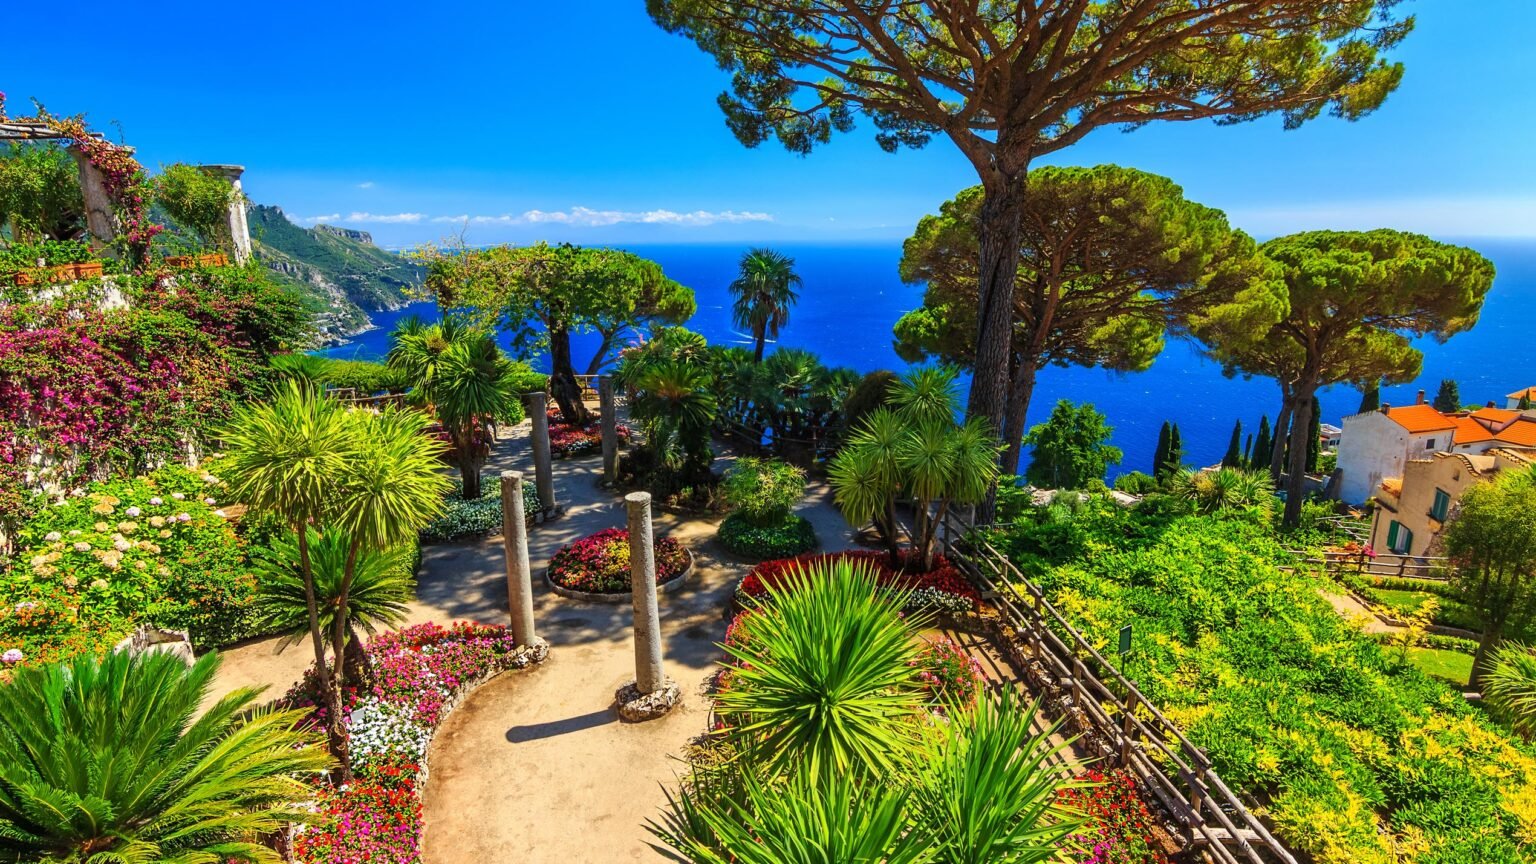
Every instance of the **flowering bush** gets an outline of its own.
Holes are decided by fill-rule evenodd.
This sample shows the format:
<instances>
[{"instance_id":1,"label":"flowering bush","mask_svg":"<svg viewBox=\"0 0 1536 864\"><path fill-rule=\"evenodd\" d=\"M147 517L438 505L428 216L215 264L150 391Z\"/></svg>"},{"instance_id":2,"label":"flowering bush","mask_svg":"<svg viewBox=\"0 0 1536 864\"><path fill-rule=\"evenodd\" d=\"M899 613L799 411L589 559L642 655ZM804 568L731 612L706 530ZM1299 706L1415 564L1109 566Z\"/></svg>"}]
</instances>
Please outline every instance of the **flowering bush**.
<instances>
[{"instance_id":1,"label":"flowering bush","mask_svg":"<svg viewBox=\"0 0 1536 864\"><path fill-rule=\"evenodd\" d=\"M942 555L936 556L933 569L927 572L913 572L917 565L906 557L899 559L900 567L892 567L887 553L868 551L847 551L766 561L756 566L737 587L737 598L745 603L764 594L768 585L779 586L786 575L819 561L849 561L862 563L872 568L879 583L883 586L911 592L906 608L956 612L973 611L982 598L973 585Z\"/></svg>"},{"instance_id":2,"label":"flowering bush","mask_svg":"<svg viewBox=\"0 0 1536 864\"><path fill-rule=\"evenodd\" d=\"M465 500L462 496L462 481L455 478L453 490L445 497L443 513L420 530L420 537L423 542L442 542L467 537L481 537L498 532L502 529L502 509L499 483L482 483L483 493L479 499ZM525 514L530 517L541 509L536 486L531 482L525 482L522 487Z\"/></svg>"},{"instance_id":3,"label":"flowering bush","mask_svg":"<svg viewBox=\"0 0 1536 864\"><path fill-rule=\"evenodd\" d=\"M16 648L33 662L44 662L112 644L141 622L190 631L198 646L225 644L257 633L252 605L257 583L246 562L245 546L218 508L221 485L214 475L169 465L143 477L97 483L55 505L44 507L17 532L17 553L0 588L0 650Z\"/></svg>"},{"instance_id":4,"label":"flowering bush","mask_svg":"<svg viewBox=\"0 0 1536 864\"><path fill-rule=\"evenodd\" d=\"M562 587L587 593L626 593L631 589L630 570L629 532L625 529L612 527L563 547L552 557L549 570L550 578ZM672 537L655 538L656 579L658 584L664 584L682 576L689 567L690 558L686 550Z\"/></svg>"},{"instance_id":5,"label":"flowering bush","mask_svg":"<svg viewBox=\"0 0 1536 864\"><path fill-rule=\"evenodd\" d=\"M923 689L928 695L930 705L941 713L948 707L973 707L980 693L985 676L979 663L960 645L948 638L926 644L912 664Z\"/></svg>"},{"instance_id":6,"label":"flowering bush","mask_svg":"<svg viewBox=\"0 0 1536 864\"><path fill-rule=\"evenodd\" d=\"M1071 838L1084 849L1074 861L1078 864L1167 864L1168 858L1157 846L1153 837L1154 821L1132 774L1124 769L1116 769L1109 772L1090 770L1081 778L1094 785L1061 790L1058 794L1062 802L1088 818L1081 830Z\"/></svg>"},{"instance_id":7,"label":"flowering bush","mask_svg":"<svg viewBox=\"0 0 1536 864\"><path fill-rule=\"evenodd\" d=\"M556 423L549 427L551 451L554 456L562 458L601 451L601 432L600 425L596 423L580 426L570 424ZM632 431L626 426L620 423L616 427L618 444L622 445L628 442Z\"/></svg>"},{"instance_id":8,"label":"flowering bush","mask_svg":"<svg viewBox=\"0 0 1536 864\"><path fill-rule=\"evenodd\" d=\"M734 554L758 560L783 558L802 554L815 547L817 540L813 527L805 518L787 512L779 521L761 525L738 511L726 517L718 529L717 536L723 546Z\"/></svg>"},{"instance_id":9,"label":"flowering bush","mask_svg":"<svg viewBox=\"0 0 1536 864\"><path fill-rule=\"evenodd\" d=\"M294 844L297 860L306 864L398 864L420 861L421 807L419 777L433 730L444 719L446 706L467 687L497 672L527 665L534 656L520 649L506 627L459 622L447 628L429 623L379 635L366 648L374 670L373 682L365 689L348 692L345 707L356 780L336 790L323 789L317 794L321 823L301 831ZM288 706L310 708L309 723L324 725L324 711L317 706L317 677L313 668L283 699Z\"/></svg>"}]
</instances>

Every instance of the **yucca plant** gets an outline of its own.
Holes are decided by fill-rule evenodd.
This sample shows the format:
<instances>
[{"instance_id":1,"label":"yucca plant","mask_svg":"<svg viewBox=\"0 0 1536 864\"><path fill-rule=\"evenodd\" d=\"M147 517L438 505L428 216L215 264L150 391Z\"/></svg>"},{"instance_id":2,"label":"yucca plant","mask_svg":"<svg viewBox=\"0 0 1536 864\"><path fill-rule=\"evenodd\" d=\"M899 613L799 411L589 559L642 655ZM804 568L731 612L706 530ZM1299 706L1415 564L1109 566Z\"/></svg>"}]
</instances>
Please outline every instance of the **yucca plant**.
<instances>
[{"instance_id":1,"label":"yucca plant","mask_svg":"<svg viewBox=\"0 0 1536 864\"><path fill-rule=\"evenodd\" d=\"M650 822L648 829L672 850L695 864L917 864L940 860L926 837L906 829L907 791L847 774L823 775L803 767L775 783L747 774L738 798L716 787L694 787L669 796L669 808L661 823Z\"/></svg>"},{"instance_id":2,"label":"yucca plant","mask_svg":"<svg viewBox=\"0 0 1536 864\"><path fill-rule=\"evenodd\" d=\"M973 710L954 712L948 725L935 726L918 760L911 808L915 832L927 837L944 864L1031 864L1054 859L1083 820L1080 815L1063 808L1056 793L1064 786L1058 772L1076 773L1076 765L1052 766L1071 743L1050 741L1060 725L1039 723L1039 701L1027 706L1012 690L984 696Z\"/></svg>"},{"instance_id":3,"label":"yucca plant","mask_svg":"<svg viewBox=\"0 0 1536 864\"><path fill-rule=\"evenodd\" d=\"M1170 478L1169 487L1171 494L1192 504L1198 513L1205 514L1253 509L1267 517L1275 499L1273 483L1266 472L1223 467L1213 471L1193 472L1188 469L1181 469Z\"/></svg>"},{"instance_id":4,"label":"yucca plant","mask_svg":"<svg viewBox=\"0 0 1536 864\"><path fill-rule=\"evenodd\" d=\"M362 647L361 634L374 635L381 629L397 626L405 621L414 586L412 567L415 559L414 546L406 545L384 550L368 549L359 550L347 605L347 642L344 660L348 679L363 684L371 676L366 654ZM266 630L285 633L275 646L279 652L304 639L309 633L306 593L297 541L279 537L269 549L257 550L252 558L258 582L255 606ZM311 527L307 530L321 630L328 633L334 627L338 593L346 573L347 557L352 545L350 536L336 528L322 534Z\"/></svg>"},{"instance_id":5,"label":"yucca plant","mask_svg":"<svg viewBox=\"0 0 1536 864\"><path fill-rule=\"evenodd\" d=\"M261 690L247 687L225 696L198 714L220 661L217 654L206 655L189 668L173 654L114 652L103 657L83 656L62 664L19 670L8 684L0 685L0 859L81 864L199 864L231 861L280 863L283 859L256 839L309 816L303 803L311 794L301 777L326 770L330 758L295 729L302 713L250 709Z\"/></svg>"},{"instance_id":6,"label":"yucca plant","mask_svg":"<svg viewBox=\"0 0 1536 864\"><path fill-rule=\"evenodd\" d=\"M1505 644L1494 652L1491 666L1482 683L1482 694L1492 708L1506 719L1514 730L1528 740L1536 737L1536 653L1526 645L1512 642Z\"/></svg>"},{"instance_id":7,"label":"yucca plant","mask_svg":"<svg viewBox=\"0 0 1536 864\"><path fill-rule=\"evenodd\" d=\"M907 722L924 704L910 665L917 656L913 620L900 614L906 597L880 589L869 566L845 562L816 564L791 574L781 584L771 585L757 607L740 622L740 638L725 647L734 662L729 687L716 698L716 712L735 734L749 758L777 774L797 765L828 774L865 773L896 769L912 742Z\"/></svg>"}]
</instances>

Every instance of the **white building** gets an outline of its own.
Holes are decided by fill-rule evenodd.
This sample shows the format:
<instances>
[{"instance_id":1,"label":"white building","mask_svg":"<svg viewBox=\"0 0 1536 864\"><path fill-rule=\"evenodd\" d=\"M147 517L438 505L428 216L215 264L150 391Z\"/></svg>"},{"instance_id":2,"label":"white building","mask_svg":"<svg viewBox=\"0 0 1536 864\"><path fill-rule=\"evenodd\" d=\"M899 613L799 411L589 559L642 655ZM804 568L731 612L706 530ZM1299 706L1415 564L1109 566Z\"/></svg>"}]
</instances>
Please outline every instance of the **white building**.
<instances>
[{"instance_id":1,"label":"white building","mask_svg":"<svg viewBox=\"0 0 1536 864\"><path fill-rule=\"evenodd\" d=\"M1531 386L1506 395L1507 400L1506 409L1511 410L1517 410L1523 398L1530 404L1536 407L1536 386Z\"/></svg>"}]
</instances>

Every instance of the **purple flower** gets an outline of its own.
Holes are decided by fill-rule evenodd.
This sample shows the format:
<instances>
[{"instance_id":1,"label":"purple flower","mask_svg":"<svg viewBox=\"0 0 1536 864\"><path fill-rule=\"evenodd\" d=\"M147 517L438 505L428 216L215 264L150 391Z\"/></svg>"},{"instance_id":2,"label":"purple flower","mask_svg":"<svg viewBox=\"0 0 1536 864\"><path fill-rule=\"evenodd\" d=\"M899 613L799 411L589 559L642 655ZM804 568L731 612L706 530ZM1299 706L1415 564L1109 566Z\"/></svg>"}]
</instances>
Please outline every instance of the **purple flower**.
<instances>
[{"instance_id":1,"label":"purple flower","mask_svg":"<svg viewBox=\"0 0 1536 864\"><path fill-rule=\"evenodd\" d=\"M0 654L0 661L9 664L14 664L19 663L24 659L24 655L19 649L11 648Z\"/></svg>"}]
</instances>

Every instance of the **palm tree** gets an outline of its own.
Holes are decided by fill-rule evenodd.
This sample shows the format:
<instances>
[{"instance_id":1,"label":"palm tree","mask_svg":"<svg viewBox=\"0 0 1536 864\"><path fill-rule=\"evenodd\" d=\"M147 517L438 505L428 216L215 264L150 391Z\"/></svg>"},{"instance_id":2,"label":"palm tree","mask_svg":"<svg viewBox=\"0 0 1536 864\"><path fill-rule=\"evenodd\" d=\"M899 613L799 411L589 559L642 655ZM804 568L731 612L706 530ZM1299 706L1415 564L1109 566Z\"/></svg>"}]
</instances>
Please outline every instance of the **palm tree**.
<instances>
[{"instance_id":1,"label":"palm tree","mask_svg":"<svg viewBox=\"0 0 1536 864\"><path fill-rule=\"evenodd\" d=\"M845 562L816 564L771 587L739 624L741 637L724 647L736 663L729 672L730 684L717 698L715 711L749 752L751 759L777 774L802 764L813 774L872 774L897 769L911 732L901 720L917 714L923 703L910 666L918 655L913 622L901 616L905 596L880 590L869 566Z\"/></svg>"},{"instance_id":2,"label":"palm tree","mask_svg":"<svg viewBox=\"0 0 1536 864\"><path fill-rule=\"evenodd\" d=\"M649 364L636 381L630 408L632 417L645 431L645 446L657 459L658 463L688 484L707 471L713 455L709 448L709 439L717 409L708 371L701 366L673 360L660 360Z\"/></svg>"},{"instance_id":3,"label":"palm tree","mask_svg":"<svg viewBox=\"0 0 1536 864\"><path fill-rule=\"evenodd\" d=\"M799 297L794 289L802 284L801 278L794 270L794 259L779 252L764 248L753 248L743 255L739 267L739 276L728 286L736 298L733 305L733 319L737 327L750 331L755 341L754 361L762 362L766 339L778 337L780 329L788 323L790 309Z\"/></svg>"},{"instance_id":4,"label":"palm tree","mask_svg":"<svg viewBox=\"0 0 1536 864\"><path fill-rule=\"evenodd\" d=\"M243 688L221 698L206 711L198 713L221 659L216 653L205 655L189 668L173 654L115 652L102 657L82 656L61 664L19 670L0 697L0 859L111 864L122 862L279 862L284 859L256 839L309 817L302 803L311 793L297 775L319 773L329 766L329 758L297 729L303 711L252 710L260 688Z\"/></svg>"},{"instance_id":5,"label":"palm tree","mask_svg":"<svg viewBox=\"0 0 1536 864\"><path fill-rule=\"evenodd\" d=\"M344 659L348 680L365 684L371 673L358 631L373 637L380 629L398 626L405 620L413 591L414 548L408 545L386 550L364 550L358 554L353 582L348 598L347 647ZM276 645L279 652L303 639L309 632L305 589L296 540L280 538L268 549L259 550L252 556L258 581L256 605L266 631L287 633ZM344 577L351 538L337 528L322 535L312 527L307 530L322 632L334 626L338 589Z\"/></svg>"},{"instance_id":6,"label":"palm tree","mask_svg":"<svg viewBox=\"0 0 1536 864\"><path fill-rule=\"evenodd\" d=\"M449 456L460 473L464 500L477 500L481 493L480 474L489 451L490 433L495 417L506 411L512 401L518 398L515 368L490 334L463 327L450 318L429 326L413 316L403 320L392 335L393 343L386 358L389 366L402 372L413 382L413 399L433 412L450 440Z\"/></svg>"},{"instance_id":7,"label":"palm tree","mask_svg":"<svg viewBox=\"0 0 1536 864\"><path fill-rule=\"evenodd\" d=\"M414 541L421 527L437 515L451 481L437 470L444 446L425 432L430 420L419 411L391 409L380 412L343 408L328 398L295 384L283 390L273 402L244 407L224 435L227 455L223 472L236 498L258 513L271 513L284 519L294 529L304 587L309 628L316 654L316 667L328 708L327 736L344 784L350 777L344 717L338 709L347 677L343 659L347 647L350 594L364 553L392 549ZM340 667L330 671L326 661L326 627L322 626L316 598L316 578L307 529L312 525L324 533L338 530L348 538L347 552L328 624L331 654Z\"/></svg>"},{"instance_id":8,"label":"palm tree","mask_svg":"<svg viewBox=\"0 0 1536 864\"><path fill-rule=\"evenodd\" d=\"M1482 692L1488 703L1501 715L1507 718L1512 728L1528 740L1536 737L1536 652L1522 644L1511 642L1502 646L1494 653L1490 670L1484 678Z\"/></svg>"}]
</instances>

